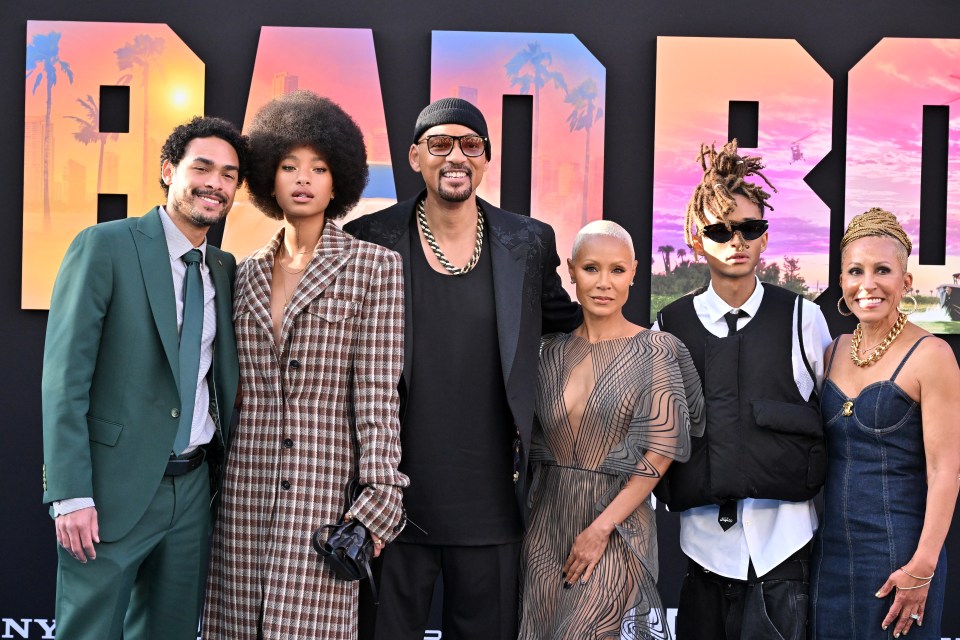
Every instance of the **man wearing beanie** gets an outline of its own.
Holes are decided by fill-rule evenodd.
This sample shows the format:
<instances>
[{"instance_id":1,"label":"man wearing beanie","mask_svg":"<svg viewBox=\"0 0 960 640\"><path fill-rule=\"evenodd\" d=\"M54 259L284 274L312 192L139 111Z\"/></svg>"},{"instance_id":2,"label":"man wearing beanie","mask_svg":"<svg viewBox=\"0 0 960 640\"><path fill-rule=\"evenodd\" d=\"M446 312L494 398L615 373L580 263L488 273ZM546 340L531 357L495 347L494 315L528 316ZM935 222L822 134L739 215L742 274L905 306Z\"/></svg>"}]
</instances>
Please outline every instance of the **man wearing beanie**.
<instances>
[{"instance_id":1,"label":"man wearing beanie","mask_svg":"<svg viewBox=\"0 0 960 640\"><path fill-rule=\"evenodd\" d=\"M381 640L423 640L437 575L443 575L443 627L444 638L488 640L517 637L518 567L527 489L527 454L531 436L538 351L541 333L572 330L580 323L580 312L561 286L554 233L547 224L497 208L475 196L492 155L485 119L476 107L463 99L445 98L428 105L418 117L408 157L412 169L423 176L425 188L419 195L346 225L347 232L401 253L404 265L406 326L404 370L400 381L402 470L412 481L404 496L409 523L397 540L383 551L379 604L371 637ZM368 635L370 619L361 615L361 634Z\"/></svg>"}]
</instances>

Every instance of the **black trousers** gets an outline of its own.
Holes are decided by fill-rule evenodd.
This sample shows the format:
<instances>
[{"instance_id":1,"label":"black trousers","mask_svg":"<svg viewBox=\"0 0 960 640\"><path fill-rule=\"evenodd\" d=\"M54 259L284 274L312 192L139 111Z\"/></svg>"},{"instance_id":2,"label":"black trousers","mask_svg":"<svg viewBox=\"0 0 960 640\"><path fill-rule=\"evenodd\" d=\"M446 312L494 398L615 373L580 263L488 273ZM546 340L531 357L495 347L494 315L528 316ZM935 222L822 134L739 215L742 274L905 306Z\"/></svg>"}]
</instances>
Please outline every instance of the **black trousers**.
<instances>
[{"instance_id":1,"label":"black trousers","mask_svg":"<svg viewBox=\"0 0 960 640\"><path fill-rule=\"evenodd\" d=\"M806 636L809 595L809 544L763 576L756 577L751 563L748 580L731 579L706 570L690 559L681 590L676 625L677 640L803 640Z\"/></svg>"},{"instance_id":2,"label":"black trousers","mask_svg":"<svg viewBox=\"0 0 960 640\"><path fill-rule=\"evenodd\" d=\"M379 606L373 608L364 594L369 591L361 588L360 637L365 639L386 640L423 640L437 577L443 576L442 632L444 640L515 640L518 630L519 581L518 574L521 543L484 546L436 546L394 542L383 551L379 568Z\"/></svg>"}]
</instances>

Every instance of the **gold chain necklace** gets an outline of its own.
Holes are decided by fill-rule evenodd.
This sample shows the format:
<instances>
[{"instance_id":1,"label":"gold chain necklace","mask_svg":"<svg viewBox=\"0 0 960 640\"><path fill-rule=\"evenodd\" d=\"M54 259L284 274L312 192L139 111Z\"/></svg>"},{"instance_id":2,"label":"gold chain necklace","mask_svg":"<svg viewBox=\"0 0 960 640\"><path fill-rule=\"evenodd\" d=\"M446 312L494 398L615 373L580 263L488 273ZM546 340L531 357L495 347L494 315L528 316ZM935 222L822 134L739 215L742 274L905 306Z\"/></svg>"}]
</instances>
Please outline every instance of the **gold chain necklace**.
<instances>
[{"instance_id":1,"label":"gold chain necklace","mask_svg":"<svg viewBox=\"0 0 960 640\"><path fill-rule=\"evenodd\" d=\"M286 267L282 264L282 256L278 254L277 259L277 263L283 271L291 275L297 275L303 273L309 265L309 262L300 269L298 270L293 270ZM292 255L291 257L291 263L292 261Z\"/></svg>"},{"instance_id":2,"label":"gold chain necklace","mask_svg":"<svg viewBox=\"0 0 960 640\"><path fill-rule=\"evenodd\" d=\"M879 360L886 352L900 334L905 325L908 317L903 313L899 313L897 320L884 339L870 352L868 356L862 359L858 356L859 348L863 338L862 326L859 322L852 336L850 352L851 359L855 365L862 368L871 365Z\"/></svg>"},{"instance_id":3,"label":"gold chain necklace","mask_svg":"<svg viewBox=\"0 0 960 640\"><path fill-rule=\"evenodd\" d=\"M302 268L298 270L292 270L285 267L282 263L282 249L278 251L275 262L280 268L282 272L281 277L283 288L285 301L284 306L284 310L288 307L293 298L300 280L302 278L301 274L309 267L309 262ZM290 290L287 275L297 277L296 282L292 291Z\"/></svg>"},{"instance_id":4,"label":"gold chain necklace","mask_svg":"<svg viewBox=\"0 0 960 640\"><path fill-rule=\"evenodd\" d=\"M440 248L433 234L428 225L425 213L425 201L421 200L418 204L417 211L417 217L419 225L430 248L442 266L452 275L463 275L472 270L478 262L482 251L484 231L484 220L481 208L477 205L478 220L475 246L470 261L462 268L455 267L446 257Z\"/></svg>"}]
</instances>

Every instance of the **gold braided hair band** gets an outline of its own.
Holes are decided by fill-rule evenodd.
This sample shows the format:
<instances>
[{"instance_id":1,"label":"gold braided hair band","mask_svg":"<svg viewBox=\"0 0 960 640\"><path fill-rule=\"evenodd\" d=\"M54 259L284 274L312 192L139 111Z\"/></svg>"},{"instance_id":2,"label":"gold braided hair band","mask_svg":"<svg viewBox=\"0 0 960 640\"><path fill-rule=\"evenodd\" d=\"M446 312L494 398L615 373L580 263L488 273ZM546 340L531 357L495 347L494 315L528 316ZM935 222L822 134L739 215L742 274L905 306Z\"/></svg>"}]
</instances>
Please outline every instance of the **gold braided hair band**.
<instances>
[{"instance_id":1,"label":"gold braided hair band","mask_svg":"<svg viewBox=\"0 0 960 640\"><path fill-rule=\"evenodd\" d=\"M887 236L899 241L906 248L908 256L912 250L912 243L895 216L890 212L880 208L874 207L865 212L854 217L848 226L841 241L840 247L841 253L849 243L864 237Z\"/></svg>"}]
</instances>

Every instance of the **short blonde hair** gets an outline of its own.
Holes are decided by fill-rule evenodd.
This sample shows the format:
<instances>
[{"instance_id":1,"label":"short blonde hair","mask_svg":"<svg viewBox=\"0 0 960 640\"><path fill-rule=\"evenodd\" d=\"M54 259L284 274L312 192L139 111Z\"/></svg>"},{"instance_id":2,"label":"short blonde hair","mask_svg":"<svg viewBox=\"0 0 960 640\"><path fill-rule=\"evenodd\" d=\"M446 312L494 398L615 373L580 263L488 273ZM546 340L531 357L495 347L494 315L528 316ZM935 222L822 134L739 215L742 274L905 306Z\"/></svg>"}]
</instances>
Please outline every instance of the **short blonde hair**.
<instances>
[{"instance_id":1,"label":"short blonde hair","mask_svg":"<svg viewBox=\"0 0 960 640\"><path fill-rule=\"evenodd\" d=\"M630 235L623 227L616 223L608 220L599 220L588 223L577 234L574 239L572 250L571 258L575 259L583 243L591 237L604 236L614 238L622 242L628 247L631 256L631 260L635 260L635 251L633 241Z\"/></svg>"}]
</instances>

